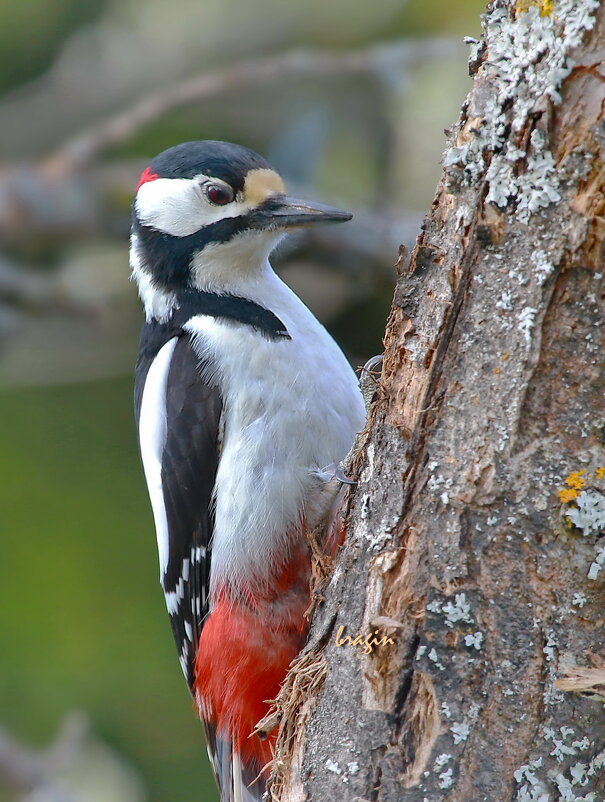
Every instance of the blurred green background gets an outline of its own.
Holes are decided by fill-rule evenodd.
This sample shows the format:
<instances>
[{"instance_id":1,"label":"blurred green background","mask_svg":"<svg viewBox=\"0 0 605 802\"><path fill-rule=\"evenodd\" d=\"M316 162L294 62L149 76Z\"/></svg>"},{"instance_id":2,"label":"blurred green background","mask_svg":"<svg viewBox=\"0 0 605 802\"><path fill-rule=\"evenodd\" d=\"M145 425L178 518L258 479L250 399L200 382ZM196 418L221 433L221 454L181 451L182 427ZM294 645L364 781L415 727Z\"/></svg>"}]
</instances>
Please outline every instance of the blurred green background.
<instances>
[{"instance_id":1,"label":"blurred green background","mask_svg":"<svg viewBox=\"0 0 605 802\"><path fill-rule=\"evenodd\" d=\"M454 122L468 85L464 35L478 36L482 0L400 0L285 3L274 0L28 0L0 0L0 364L2 573L0 603L3 651L0 672L0 802L185 802L217 799L200 732L178 663L159 586L154 532L135 440L131 372L141 317L134 287L128 280L127 244L129 204L138 173L156 152L185 139L214 138L241 142L267 155L302 195L353 209L354 222L284 247L275 260L280 271L336 336L356 366L379 351L393 285L398 243L412 244L439 177L444 128ZM79 132L102 132L104 122L157 90L169 95L189 77L299 48L341 55L368 52L368 67L313 75L282 74L169 110L83 156Z\"/></svg>"}]
</instances>

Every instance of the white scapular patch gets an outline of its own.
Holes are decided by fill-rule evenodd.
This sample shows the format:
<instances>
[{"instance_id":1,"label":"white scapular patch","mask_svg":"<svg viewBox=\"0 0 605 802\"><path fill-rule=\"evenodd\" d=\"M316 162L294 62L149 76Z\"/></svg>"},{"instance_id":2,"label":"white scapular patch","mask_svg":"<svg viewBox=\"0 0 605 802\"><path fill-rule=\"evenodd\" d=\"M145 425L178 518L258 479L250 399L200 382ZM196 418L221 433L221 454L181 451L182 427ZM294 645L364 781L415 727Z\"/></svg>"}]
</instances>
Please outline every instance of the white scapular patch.
<instances>
[{"instance_id":1,"label":"white scapular patch","mask_svg":"<svg viewBox=\"0 0 605 802\"><path fill-rule=\"evenodd\" d=\"M292 340L270 341L249 327L238 326L207 316L195 316L184 328L197 336L192 341L201 359L214 366L224 405L225 433L215 484L215 524L212 555L211 598L219 585L268 581L277 562L288 554L289 540L295 537L303 518L312 526L323 502L322 481L317 472L345 457L365 419L365 409L356 376L336 343L295 294L279 279L266 261L251 275L232 284L232 292L255 301L274 312L286 326Z\"/></svg>"},{"instance_id":2,"label":"white scapular patch","mask_svg":"<svg viewBox=\"0 0 605 802\"><path fill-rule=\"evenodd\" d=\"M162 455L166 440L166 385L171 360L177 340L176 336L168 341L159 351L149 368L145 381L142 397L139 421L139 436L142 461L154 517L160 565L160 579L164 576L168 562L169 552L169 541L168 526L161 479L161 467Z\"/></svg>"},{"instance_id":3,"label":"white scapular patch","mask_svg":"<svg viewBox=\"0 0 605 802\"><path fill-rule=\"evenodd\" d=\"M225 218L237 217L248 212L255 204L236 198L233 202L223 205L214 205L206 198L203 188L205 184L224 184L221 180L202 174L190 178L160 178L143 184L138 191L135 203L136 214L141 223L176 237L188 236L213 223Z\"/></svg>"}]
</instances>

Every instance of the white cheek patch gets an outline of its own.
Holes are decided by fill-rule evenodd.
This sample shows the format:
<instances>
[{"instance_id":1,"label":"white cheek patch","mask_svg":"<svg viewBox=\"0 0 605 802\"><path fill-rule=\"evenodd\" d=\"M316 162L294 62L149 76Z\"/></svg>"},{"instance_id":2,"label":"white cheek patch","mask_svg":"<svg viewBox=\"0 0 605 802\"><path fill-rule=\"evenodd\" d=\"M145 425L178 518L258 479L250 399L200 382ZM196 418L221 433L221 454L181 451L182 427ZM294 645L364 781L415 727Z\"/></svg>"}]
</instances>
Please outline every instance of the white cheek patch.
<instances>
[{"instance_id":1,"label":"white cheek patch","mask_svg":"<svg viewBox=\"0 0 605 802\"><path fill-rule=\"evenodd\" d=\"M191 179L174 179L160 178L143 184L139 189L135 204L137 215L141 223L174 236L182 237L193 233L204 225L204 204L199 183Z\"/></svg>"},{"instance_id":2,"label":"white cheek patch","mask_svg":"<svg viewBox=\"0 0 605 802\"><path fill-rule=\"evenodd\" d=\"M190 178L160 178L144 183L140 188L137 195L135 205L137 215L140 222L164 233L178 237L188 236L213 223L225 218L233 218L244 214L250 210L250 204L236 201L222 206L212 205L205 196L202 189L203 182L217 180L203 174Z\"/></svg>"}]
</instances>

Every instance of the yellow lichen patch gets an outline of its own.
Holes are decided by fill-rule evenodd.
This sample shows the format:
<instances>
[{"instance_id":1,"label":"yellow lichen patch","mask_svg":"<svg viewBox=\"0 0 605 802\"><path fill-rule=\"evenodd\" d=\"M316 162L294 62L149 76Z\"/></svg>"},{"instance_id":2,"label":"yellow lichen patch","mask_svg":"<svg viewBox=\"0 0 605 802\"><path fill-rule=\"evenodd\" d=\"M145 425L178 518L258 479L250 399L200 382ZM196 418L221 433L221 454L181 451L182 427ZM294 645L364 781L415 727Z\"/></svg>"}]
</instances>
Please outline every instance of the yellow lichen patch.
<instances>
[{"instance_id":1,"label":"yellow lichen patch","mask_svg":"<svg viewBox=\"0 0 605 802\"><path fill-rule=\"evenodd\" d=\"M559 498L562 503L570 503L576 499L578 495L578 491L573 489L565 488L557 491Z\"/></svg>"},{"instance_id":2,"label":"yellow lichen patch","mask_svg":"<svg viewBox=\"0 0 605 802\"><path fill-rule=\"evenodd\" d=\"M605 475L605 467L598 467L596 470L595 475L597 480L602 480Z\"/></svg>"},{"instance_id":3,"label":"yellow lichen patch","mask_svg":"<svg viewBox=\"0 0 605 802\"><path fill-rule=\"evenodd\" d=\"M527 13L531 7L537 7L539 10L540 16L550 16L554 10L554 0L519 0L516 4L516 9L517 13Z\"/></svg>"},{"instance_id":4,"label":"yellow lichen patch","mask_svg":"<svg viewBox=\"0 0 605 802\"><path fill-rule=\"evenodd\" d=\"M580 490L586 485L586 481L583 477L585 472L584 470L579 470L581 471L571 472L565 480L565 484L569 487L575 490Z\"/></svg>"},{"instance_id":5,"label":"yellow lichen patch","mask_svg":"<svg viewBox=\"0 0 605 802\"><path fill-rule=\"evenodd\" d=\"M576 500L579 494L579 491L587 484L583 477L585 472L583 469L579 471L572 472L566 477L565 482L568 488L563 488L557 491L559 498L562 503L570 503Z\"/></svg>"}]
</instances>

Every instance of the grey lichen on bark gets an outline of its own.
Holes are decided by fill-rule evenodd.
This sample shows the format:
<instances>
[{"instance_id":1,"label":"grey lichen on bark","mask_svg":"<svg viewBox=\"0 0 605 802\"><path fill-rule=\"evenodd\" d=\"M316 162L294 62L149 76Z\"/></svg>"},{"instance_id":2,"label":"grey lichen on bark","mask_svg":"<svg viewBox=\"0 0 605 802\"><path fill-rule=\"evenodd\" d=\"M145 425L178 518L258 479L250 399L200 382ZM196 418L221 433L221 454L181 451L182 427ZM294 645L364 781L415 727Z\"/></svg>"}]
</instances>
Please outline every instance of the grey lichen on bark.
<instances>
[{"instance_id":1,"label":"grey lichen on bark","mask_svg":"<svg viewBox=\"0 0 605 802\"><path fill-rule=\"evenodd\" d=\"M496 0L483 17L484 39L473 43L469 66L474 81L445 153L443 175L413 253L399 262L396 291L386 331L384 363L353 470L359 484L348 494L345 542L312 623L307 660L319 660L324 678L309 697L284 707L286 718L305 708L296 742L277 743L282 774L277 797L282 800L366 800L370 802L533 802L601 802L605 797L605 719L600 693L604 690L605 548L598 534L605 529L605 491L603 331L605 205L605 4L590 0ZM337 632L385 635L395 644L365 649L336 644Z\"/></svg>"}]
</instances>

